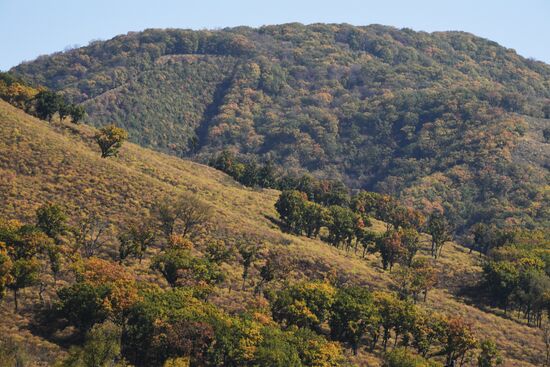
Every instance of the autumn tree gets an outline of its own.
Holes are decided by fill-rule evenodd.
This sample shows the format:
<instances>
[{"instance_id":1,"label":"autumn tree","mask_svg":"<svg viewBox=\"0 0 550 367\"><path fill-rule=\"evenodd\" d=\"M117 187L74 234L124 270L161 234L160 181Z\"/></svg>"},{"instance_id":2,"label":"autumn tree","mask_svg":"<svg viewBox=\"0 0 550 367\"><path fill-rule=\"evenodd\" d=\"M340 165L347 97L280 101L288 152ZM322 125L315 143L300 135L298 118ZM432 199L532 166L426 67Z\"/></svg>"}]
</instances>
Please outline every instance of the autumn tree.
<instances>
[{"instance_id":1,"label":"autumn tree","mask_svg":"<svg viewBox=\"0 0 550 367\"><path fill-rule=\"evenodd\" d=\"M461 318L457 317L458 318L450 318L447 322L443 335L442 333L443 348L441 353L446 357L446 365L454 365L457 361L460 366L467 353L477 347L477 340L472 330L472 325Z\"/></svg>"},{"instance_id":2,"label":"autumn tree","mask_svg":"<svg viewBox=\"0 0 550 367\"><path fill-rule=\"evenodd\" d=\"M409 267L401 267L393 274L393 278L397 286L402 297L406 298L411 297L414 302L416 302L420 294L424 293L424 301L426 301L428 293L435 285L437 281L437 275L435 267L433 267L427 259L422 258L413 260Z\"/></svg>"},{"instance_id":3,"label":"autumn tree","mask_svg":"<svg viewBox=\"0 0 550 367\"><path fill-rule=\"evenodd\" d=\"M101 150L101 157L104 158L115 156L117 156L120 149L124 141L128 140L128 134L125 130L114 125L108 125L104 127L99 129L94 138Z\"/></svg>"},{"instance_id":4,"label":"autumn tree","mask_svg":"<svg viewBox=\"0 0 550 367\"><path fill-rule=\"evenodd\" d=\"M0 242L0 300L5 296L6 292L7 284L11 283L12 277L11 272L13 263L7 251L6 246L3 242Z\"/></svg>"},{"instance_id":5,"label":"autumn tree","mask_svg":"<svg viewBox=\"0 0 550 367\"><path fill-rule=\"evenodd\" d=\"M401 234L397 231L393 230L388 232L383 236L378 239L377 244L377 249L380 253L382 261L382 265L384 270L389 270L391 271L395 263L396 263L403 257L405 253L405 249L403 248Z\"/></svg>"}]
</instances>

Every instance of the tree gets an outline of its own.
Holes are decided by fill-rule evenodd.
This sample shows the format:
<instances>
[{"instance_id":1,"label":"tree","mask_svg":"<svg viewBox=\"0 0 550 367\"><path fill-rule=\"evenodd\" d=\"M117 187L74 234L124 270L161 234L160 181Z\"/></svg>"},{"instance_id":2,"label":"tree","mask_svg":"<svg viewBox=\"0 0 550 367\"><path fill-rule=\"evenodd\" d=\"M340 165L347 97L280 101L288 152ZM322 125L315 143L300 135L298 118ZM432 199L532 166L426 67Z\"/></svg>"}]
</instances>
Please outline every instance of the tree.
<instances>
[{"instance_id":1,"label":"tree","mask_svg":"<svg viewBox=\"0 0 550 367\"><path fill-rule=\"evenodd\" d=\"M432 355L432 351L441 341L441 336L444 335L447 320L439 314L432 311L422 310L421 312L417 312L412 330L413 339L412 340L412 345L422 357L426 358Z\"/></svg>"},{"instance_id":2,"label":"tree","mask_svg":"<svg viewBox=\"0 0 550 367\"><path fill-rule=\"evenodd\" d=\"M292 265L290 260L287 255L284 251L270 250L265 263L260 269L260 281L257 285L255 291L256 293L260 292L265 284L278 279L283 279L287 277Z\"/></svg>"},{"instance_id":3,"label":"tree","mask_svg":"<svg viewBox=\"0 0 550 367\"><path fill-rule=\"evenodd\" d=\"M119 256L120 262L129 256L136 256L141 264L142 259L148 248L152 246L155 242L156 238L155 230L149 219L145 217L145 219L131 223L127 227L119 236Z\"/></svg>"},{"instance_id":4,"label":"tree","mask_svg":"<svg viewBox=\"0 0 550 367\"><path fill-rule=\"evenodd\" d=\"M154 347L163 354L156 358L165 359L183 357L188 359L191 365L206 365L208 351L215 339L215 332L213 327L209 323L202 321L185 318L186 319L177 319L170 322L159 325L155 331L154 340Z\"/></svg>"},{"instance_id":5,"label":"tree","mask_svg":"<svg viewBox=\"0 0 550 367\"><path fill-rule=\"evenodd\" d=\"M446 365L449 366L453 365L460 360L459 365L462 365L462 362L468 352L475 348L477 345L477 341L473 333L471 324L466 322L465 320L459 317L451 318L447 321L445 331L442 335L443 347L441 354L446 356Z\"/></svg>"},{"instance_id":6,"label":"tree","mask_svg":"<svg viewBox=\"0 0 550 367\"><path fill-rule=\"evenodd\" d=\"M346 249L350 247L354 236L356 232L356 228L358 220L358 216L351 209L341 206L333 205L328 208L327 220L326 224L329 231L328 241L337 248L343 243L346 247Z\"/></svg>"},{"instance_id":7,"label":"tree","mask_svg":"<svg viewBox=\"0 0 550 367\"><path fill-rule=\"evenodd\" d=\"M107 234L110 228L109 223L101 219L97 214L92 213L82 217L76 227L72 228L72 231L75 241L76 248L80 251L83 257L88 258L96 255L105 245L108 241Z\"/></svg>"},{"instance_id":8,"label":"tree","mask_svg":"<svg viewBox=\"0 0 550 367\"><path fill-rule=\"evenodd\" d=\"M128 134L125 130L114 125L108 125L98 130L98 131L95 135L95 139L101 150L101 157L105 158L118 155L118 152L121 147L123 142L128 139Z\"/></svg>"},{"instance_id":9,"label":"tree","mask_svg":"<svg viewBox=\"0 0 550 367\"><path fill-rule=\"evenodd\" d=\"M402 245L401 237L399 231L393 230L388 232L382 237L378 239L377 244L377 248L381 255L383 268L385 270L389 269L391 271L394 264L398 262L405 254L405 250Z\"/></svg>"},{"instance_id":10,"label":"tree","mask_svg":"<svg viewBox=\"0 0 550 367\"><path fill-rule=\"evenodd\" d=\"M184 286L197 287L196 290L204 295L209 291L209 286L219 283L223 280L223 276L218 266L205 259L199 258L192 256L189 250L173 248L166 251L156 256L153 260L151 265L152 269L159 271L165 278L171 287Z\"/></svg>"},{"instance_id":11,"label":"tree","mask_svg":"<svg viewBox=\"0 0 550 367\"><path fill-rule=\"evenodd\" d=\"M0 242L0 300L5 296L6 292L6 288L9 283L11 283L12 279L11 271L12 269L13 263L11 259L8 254L8 252L4 243Z\"/></svg>"},{"instance_id":12,"label":"tree","mask_svg":"<svg viewBox=\"0 0 550 367\"><path fill-rule=\"evenodd\" d=\"M253 365L260 367L299 367L303 366L300 360L296 347L285 333L275 328L269 328L267 327L262 330L262 338L257 348L254 358Z\"/></svg>"},{"instance_id":13,"label":"tree","mask_svg":"<svg viewBox=\"0 0 550 367\"><path fill-rule=\"evenodd\" d=\"M420 294L424 292L424 301L427 300L428 291L434 287L437 281L437 276L435 267L432 266L427 259L421 258L423 259L414 259L410 267L403 267L393 274L393 278L397 285L398 286L400 295L404 298L412 297L413 301L416 303Z\"/></svg>"},{"instance_id":14,"label":"tree","mask_svg":"<svg viewBox=\"0 0 550 367\"><path fill-rule=\"evenodd\" d=\"M226 262L234 256L234 248L224 241L222 240L212 240L207 243L206 249L206 253L205 255L208 260L219 265L224 262Z\"/></svg>"},{"instance_id":15,"label":"tree","mask_svg":"<svg viewBox=\"0 0 550 367\"><path fill-rule=\"evenodd\" d=\"M59 314L66 318L70 323L78 328L82 333L86 333L95 324L105 321L109 315L108 311L105 307L104 300L108 295L109 289L106 285L96 286L86 282L80 282L73 285L63 288L58 291L59 302L57 306Z\"/></svg>"},{"instance_id":16,"label":"tree","mask_svg":"<svg viewBox=\"0 0 550 367\"><path fill-rule=\"evenodd\" d=\"M67 216L61 207L55 204L45 204L37 209L36 214L36 223L37 227L41 230L47 235L57 241L58 241L60 235L64 234L66 228Z\"/></svg>"},{"instance_id":17,"label":"tree","mask_svg":"<svg viewBox=\"0 0 550 367\"><path fill-rule=\"evenodd\" d=\"M399 231L401 242L402 247L404 251L402 258L403 261L406 266L411 266L414 258L420 247L420 243L419 234L414 228L406 228Z\"/></svg>"},{"instance_id":18,"label":"tree","mask_svg":"<svg viewBox=\"0 0 550 367\"><path fill-rule=\"evenodd\" d=\"M325 221L326 215L325 209L321 205L312 202L306 201L304 205L303 210L302 227L307 237L317 237Z\"/></svg>"},{"instance_id":19,"label":"tree","mask_svg":"<svg viewBox=\"0 0 550 367\"><path fill-rule=\"evenodd\" d=\"M188 193L184 193L174 200L173 198L166 198L155 205L154 212L160 224L160 228L167 238L174 234L176 230L180 229L184 237L191 234L197 227L206 224L211 215L211 210L208 205L194 195Z\"/></svg>"},{"instance_id":20,"label":"tree","mask_svg":"<svg viewBox=\"0 0 550 367\"><path fill-rule=\"evenodd\" d=\"M58 113L60 122L62 122L65 118L66 117L70 115L71 111L71 105L70 105L63 99L62 99L58 107Z\"/></svg>"},{"instance_id":21,"label":"tree","mask_svg":"<svg viewBox=\"0 0 550 367\"><path fill-rule=\"evenodd\" d=\"M478 367L495 367L501 365L503 361L498 350L495 342L491 340L486 339L481 341L479 346L481 350L478 357L477 361L478 363Z\"/></svg>"},{"instance_id":22,"label":"tree","mask_svg":"<svg viewBox=\"0 0 550 367\"><path fill-rule=\"evenodd\" d=\"M451 240L450 226L445 218L442 214L437 213L433 213L430 217L428 223L428 232L432 237L432 242L431 253L434 258L440 256L444 243Z\"/></svg>"},{"instance_id":23,"label":"tree","mask_svg":"<svg viewBox=\"0 0 550 367\"><path fill-rule=\"evenodd\" d=\"M125 259L132 255L137 256L139 251L137 245L131 238L127 233L123 233L118 236L119 246L119 253L118 260L121 265Z\"/></svg>"},{"instance_id":24,"label":"tree","mask_svg":"<svg viewBox=\"0 0 550 367\"><path fill-rule=\"evenodd\" d=\"M69 114L71 117L71 122L75 124L76 124L81 120L82 120L85 114L85 110L83 106L79 105L73 105L75 104L71 105L69 110Z\"/></svg>"},{"instance_id":25,"label":"tree","mask_svg":"<svg viewBox=\"0 0 550 367\"><path fill-rule=\"evenodd\" d=\"M275 205L275 207L281 219L287 227L297 233L301 232L303 217L303 213L306 200L305 194L295 190L284 190L280 195Z\"/></svg>"},{"instance_id":26,"label":"tree","mask_svg":"<svg viewBox=\"0 0 550 367\"><path fill-rule=\"evenodd\" d=\"M118 364L121 360L121 348L120 343L121 331L121 327L109 321L103 323L94 325L87 334L83 347L73 347L69 352L69 356L62 362L61 367L112 367L117 366L122 367L126 365Z\"/></svg>"},{"instance_id":27,"label":"tree","mask_svg":"<svg viewBox=\"0 0 550 367\"><path fill-rule=\"evenodd\" d=\"M27 259L25 258L21 258L14 261L10 272L11 281L6 286L13 291L14 306L16 313L18 310L18 291L20 290L37 284L38 282L40 271L40 264L38 260L34 258Z\"/></svg>"},{"instance_id":28,"label":"tree","mask_svg":"<svg viewBox=\"0 0 550 367\"><path fill-rule=\"evenodd\" d=\"M59 111L60 107L64 102L62 97L57 93L45 90L38 93L35 97L35 108L37 116L41 119L50 121L55 113Z\"/></svg>"},{"instance_id":29,"label":"tree","mask_svg":"<svg viewBox=\"0 0 550 367\"><path fill-rule=\"evenodd\" d=\"M394 294L385 292L375 292L374 295L375 304L378 310L380 317L380 324L383 330L382 339L384 352L386 351L388 342L393 330L394 341L394 345L396 345L400 335L412 331L414 326L415 312L415 306L406 301L398 299Z\"/></svg>"},{"instance_id":30,"label":"tree","mask_svg":"<svg viewBox=\"0 0 550 367\"><path fill-rule=\"evenodd\" d=\"M323 282L302 282L284 288L275 295L275 298L271 304L273 317L277 322L283 322L287 325L295 325L299 327L307 327L316 329L329 317L332 304L336 295L336 291L330 284Z\"/></svg>"},{"instance_id":31,"label":"tree","mask_svg":"<svg viewBox=\"0 0 550 367\"><path fill-rule=\"evenodd\" d=\"M442 365L436 362L429 361L420 356L414 354L404 348L397 348L385 354L384 357L382 367L437 367Z\"/></svg>"},{"instance_id":32,"label":"tree","mask_svg":"<svg viewBox=\"0 0 550 367\"><path fill-rule=\"evenodd\" d=\"M350 344L355 355L357 355L359 345L365 334L369 334L371 338L371 345L376 343L377 331L379 327L379 316L371 294L367 289L360 287L349 287L339 289L336 295L331 311L331 317L329 321L331 335L334 339Z\"/></svg>"},{"instance_id":33,"label":"tree","mask_svg":"<svg viewBox=\"0 0 550 367\"><path fill-rule=\"evenodd\" d=\"M243 241L236 247L242 259L243 269L242 280L243 278L242 287L243 291L245 288L246 281L248 277L249 271L251 266L255 260L258 253L261 247L252 242L247 241Z\"/></svg>"}]
</instances>

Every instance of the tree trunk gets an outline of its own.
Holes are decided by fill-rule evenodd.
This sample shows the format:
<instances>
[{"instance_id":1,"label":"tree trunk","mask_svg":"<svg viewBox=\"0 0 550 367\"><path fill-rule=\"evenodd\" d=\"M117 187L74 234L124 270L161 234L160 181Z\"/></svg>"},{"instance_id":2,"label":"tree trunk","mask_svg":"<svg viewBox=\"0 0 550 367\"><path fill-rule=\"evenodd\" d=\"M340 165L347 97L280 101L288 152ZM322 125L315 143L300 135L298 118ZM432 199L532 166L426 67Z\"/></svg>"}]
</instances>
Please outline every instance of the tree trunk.
<instances>
[{"instance_id":1,"label":"tree trunk","mask_svg":"<svg viewBox=\"0 0 550 367\"><path fill-rule=\"evenodd\" d=\"M15 312L19 311L18 310L18 303L17 290L15 289L13 289L14 303Z\"/></svg>"}]
</instances>

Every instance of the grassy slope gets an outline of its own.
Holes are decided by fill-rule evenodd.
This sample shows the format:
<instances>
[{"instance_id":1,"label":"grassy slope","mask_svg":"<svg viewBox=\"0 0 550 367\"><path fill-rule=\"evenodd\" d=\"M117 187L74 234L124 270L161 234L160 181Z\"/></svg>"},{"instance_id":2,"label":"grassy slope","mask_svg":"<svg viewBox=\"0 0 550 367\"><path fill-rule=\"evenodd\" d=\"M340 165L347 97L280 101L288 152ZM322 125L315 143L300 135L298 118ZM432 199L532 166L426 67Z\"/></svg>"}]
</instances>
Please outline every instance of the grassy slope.
<instances>
[{"instance_id":1,"label":"grassy slope","mask_svg":"<svg viewBox=\"0 0 550 367\"><path fill-rule=\"evenodd\" d=\"M73 213L83 210L99 210L116 224L150 206L155 199L164 195L187 191L194 192L215 208L214 227L218 233L242 234L256 237L268 247L285 246L290 257L300 262L295 276L319 276L331 270L342 281L351 281L378 287L388 287L391 282L389 276L380 269L378 258L372 257L365 261L337 250L319 241L284 234L267 218L276 216L273 206L278 194L275 190L253 190L242 187L223 174L208 167L128 144L123 147L119 158L101 159L92 138L93 130L85 126L57 125L52 128L45 123L29 116L5 103L0 101L0 214L30 221L35 208L45 202L52 201L62 203ZM543 353L543 347L538 330L465 304L454 295L455 286L465 279L477 276L480 272L475 257L468 255L462 247L453 244L445 247L440 264L442 284L429 295L428 306L447 313L460 314L473 321L480 335L496 339L506 356L506 366L536 366ZM27 320L23 317L14 317L9 300L2 303L0 309L0 333L13 334L26 339L31 347L47 349L54 354L60 352L58 347L30 334L26 329ZM245 292L232 292L232 295L218 294L215 301L227 307L235 307L250 295ZM240 275L240 266L227 268L230 280L237 282ZM356 361L362 365L377 361L373 356L363 355ZM30 297L32 290L28 290L26 295ZM135 271L143 274L143 268Z\"/></svg>"}]
</instances>

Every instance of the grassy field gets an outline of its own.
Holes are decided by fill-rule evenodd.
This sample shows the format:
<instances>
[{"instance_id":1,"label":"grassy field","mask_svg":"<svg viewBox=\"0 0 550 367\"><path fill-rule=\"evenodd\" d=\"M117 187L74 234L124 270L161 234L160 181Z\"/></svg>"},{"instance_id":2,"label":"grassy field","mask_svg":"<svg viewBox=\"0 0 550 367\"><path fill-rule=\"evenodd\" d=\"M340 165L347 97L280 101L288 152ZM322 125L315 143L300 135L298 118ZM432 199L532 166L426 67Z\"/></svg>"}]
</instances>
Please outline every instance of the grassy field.
<instances>
[{"instance_id":1,"label":"grassy field","mask_svg":"<svg viewBox=\"0 0 550 367\"><path fill-rule=\"evenodd\" d=\"M148 211L156 200L165 196L188 192L194 193L214 208L211 232L218 236L254 238L264 249L262 253L277 248L286 253L296 266L287 277L299 279L305 277L313 278L336 277L337 282L362 284L375 288L389 288L392 284L390 274L382 270L379 259L371 254L365 260L352 253L345 253L320 241L283 233L275 223L276 213L273 207L279 193L274 190L256 190L243 187L224 174L209 167L148 150L133 144L125 144L118 158L102 159L93 139L94 130L87 126L58 123L51 125L29 116L4 102L0 102L0 214L5 217L32 221L34 210L43 203L55 202L64 206L73 218L84 212L95 212L113 223L112 236L116 235L116 227L129 218L139 216ZM480 337L489 337L496 340L504 355L506 366L539 366L545 350L540 331L516 320L505 317L498 311L476 307L457 295L461 285L480 276L479 256L468 254L468 250L456 244L447 244L438 263L440 282L428 297L427 307L447 314L462 315L473 322ZM23 292L24 308L18 315L14 315L10 298L0 302L0 333L21 339L47 362L51 362L64 352L62 348L31 333L28 318L36 293L32 288ZM252 289L230 293L221 291L214 295L213 301L229 310L237 310L250 300ZM236 289L240 281L242 267L236 262L225 268L231 288ZM352 359L359 365L375 365L379 363L376 357L364 353ZM132 263L131 268L139 277L155 277L147 272L147 258L142 265ZM251 283L257 279L258 265L251 273ZM375 221L374 229L382 230L383 224Z\"/></svg>"}]
</instances>

